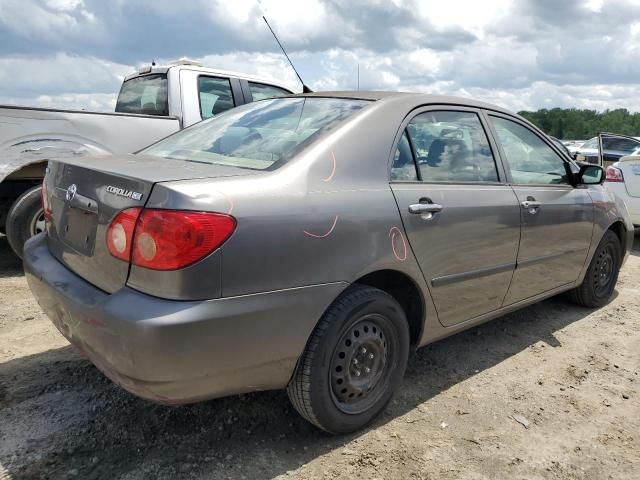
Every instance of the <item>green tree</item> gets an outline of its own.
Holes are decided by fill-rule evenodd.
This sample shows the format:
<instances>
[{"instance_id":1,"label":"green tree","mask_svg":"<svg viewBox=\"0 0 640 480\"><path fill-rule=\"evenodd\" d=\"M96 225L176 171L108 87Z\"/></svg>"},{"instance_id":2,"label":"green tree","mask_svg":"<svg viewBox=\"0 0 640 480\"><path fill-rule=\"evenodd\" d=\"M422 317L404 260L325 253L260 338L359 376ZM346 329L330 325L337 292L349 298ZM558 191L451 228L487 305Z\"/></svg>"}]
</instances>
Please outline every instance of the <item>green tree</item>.
<instances>
[{"instance_id":1,"label":"green tree","mask_svg":"<svg viewBox=\"0 0 640 480\"><path fill-rule=\"evenodd\" d=\"M600 113L594 110L566 109L555 108L550 110L546 109L541 109L537 111L523 111L518 113L536 125L548 134L561 139L588 139L602 132L616 133L633 136L640 136L640 112L632 113L625 109L606 110Z\"/></svg>"}]
</instances>

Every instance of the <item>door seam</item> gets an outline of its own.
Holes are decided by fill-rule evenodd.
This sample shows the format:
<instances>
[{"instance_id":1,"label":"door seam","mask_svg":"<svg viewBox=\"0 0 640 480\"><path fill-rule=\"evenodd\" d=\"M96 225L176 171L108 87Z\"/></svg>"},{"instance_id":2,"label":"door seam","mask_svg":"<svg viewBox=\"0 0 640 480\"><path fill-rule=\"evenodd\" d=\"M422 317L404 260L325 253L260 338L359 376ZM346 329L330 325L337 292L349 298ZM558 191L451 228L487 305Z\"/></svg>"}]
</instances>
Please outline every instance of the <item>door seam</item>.
<instances>
[{"instance_id":1,"label":"door seam","mask_svg":"<svg viewBox=\"0 0 640 480\"><path fill-rule=\"evenodd\" d=\"M516 250L516 256L514 260L515 266L512 272L512 275L499 308L503 308L507 297L510 291L516 272L518 268L518 261L522 239L523 221L523 212L521 207L520 209L520 204L519 199L512 185L508 185L514 196L519 213L520 222L519 235L518 246Z\"/></svg>"}]
</instances>

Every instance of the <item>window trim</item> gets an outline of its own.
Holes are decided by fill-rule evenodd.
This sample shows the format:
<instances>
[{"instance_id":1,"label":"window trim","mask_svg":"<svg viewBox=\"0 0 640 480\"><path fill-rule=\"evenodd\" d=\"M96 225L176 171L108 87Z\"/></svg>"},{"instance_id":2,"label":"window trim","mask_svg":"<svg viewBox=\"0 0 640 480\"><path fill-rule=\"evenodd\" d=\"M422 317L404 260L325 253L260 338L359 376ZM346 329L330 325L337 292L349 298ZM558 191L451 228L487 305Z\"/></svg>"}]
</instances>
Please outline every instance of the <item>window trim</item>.
<instances>
[{"instance_id":1,"label":"window trim","mask_svg":"<svg viewBox=\"0 0 640 480\"><path fill-rule=\"evenodd\" d=\"M396 133L388 161L388 180L390 184L409 184L432 185L484 185L489 186L504 185L508 184L501 158L497 149L497 145L484 115L482 109L463 105L441 104L420 105L407 113ZM421 172L417 163L413 143L409 134L407 135L411 148L415 168L417 172L418 180L391 180L391 172L396 151L403 133L405 132L409 123L417 116L430 111L461 112L470 112L476 114L486 136L492 155L498 179L497 181L426 181L422 180Z\"/></svg>"},{"instance_id":2,"label":"window trim","mask_svg":"<svg viewBox=\"0 0 640 480\"><path fill-rule=\"evenodd\" d=\"M577 187L571 182L572 176L572 172L569 161L559 152L559 148L549 139L546 138L546 135L534 126L525 122L514 116L491 110L483 110L482 114L486 116L486 122L497 146L507 181L509 185L521 187L548 187L556 189L573 189ZM498 136L491 121L491 117L501 118L515 123L528 130L537 137L552 150L563 163L569 179L569 183L561 184L515 183L513 179L509 162L500 142L498 140Z\"/></svg>"},{"instance_id":3,"label":"window trim","mask_svg":"<svg viewBox=\"0 0 640 480\"><path fill-rule=\"evenodd\" d=\"M240 105L237 101L233 90L232 79L231 77L218 76L212 75L203 74L199 74L196 78L197 97L198 109L201 119L205 120L212 117L213 115L206 117L203 116L201 99L200 98L201 91L200 86L200 82L201 78L211 78L221 80L226 80L229 86L229 90L230 92L233 105L232 109Z\"/></svg>"}]
</instances>

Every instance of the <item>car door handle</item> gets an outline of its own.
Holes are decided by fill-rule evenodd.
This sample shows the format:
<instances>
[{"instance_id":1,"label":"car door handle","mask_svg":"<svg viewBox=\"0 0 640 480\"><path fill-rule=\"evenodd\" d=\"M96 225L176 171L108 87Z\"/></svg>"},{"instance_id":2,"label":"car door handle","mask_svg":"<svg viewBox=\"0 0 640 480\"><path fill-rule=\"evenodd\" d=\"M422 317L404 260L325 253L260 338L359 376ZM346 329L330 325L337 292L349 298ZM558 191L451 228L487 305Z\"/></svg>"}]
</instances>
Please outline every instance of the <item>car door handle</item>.
<instances>
[{"instance_id":1,"label":"car door handle","mask_svg":"<svg viewBox=\"0 0 640 480\"><path fill-rule=\"evenodd\" d=\"M414 214L436 213L443 210L443 206L438 204L432 203L420 203L416 204L409 205L408 209L409 213Z\"/></svg>"},{"instance_id":2,"label":"car door handle","mask_svg":"<svg viewBox=\"0 0 640 480\"><path fill-rule=\"evenodd\" d=\"M527 209L535 209L541 207L542 203L542 202L537 201L533 200L526 200L522 202L521 203L522 208Z\"/></svg>"}]
</instances>

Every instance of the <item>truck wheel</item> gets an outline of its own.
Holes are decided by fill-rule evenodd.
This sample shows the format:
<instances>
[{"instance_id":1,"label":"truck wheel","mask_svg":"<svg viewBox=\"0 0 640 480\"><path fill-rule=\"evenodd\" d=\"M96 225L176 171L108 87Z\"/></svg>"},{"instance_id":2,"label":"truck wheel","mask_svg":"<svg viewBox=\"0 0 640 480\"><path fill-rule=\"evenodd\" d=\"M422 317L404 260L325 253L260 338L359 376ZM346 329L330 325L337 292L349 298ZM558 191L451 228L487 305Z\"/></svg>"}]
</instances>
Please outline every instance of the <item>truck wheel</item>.
<instances>
[{"instance_id":1,"label":"truck wheel","mask_svg":"<svg viewBox=\"0 0 640 480\"><path fill-rule=\"evenodd\" d=\"M573 290L569 292L571 300L579 305L591 308L605 306L610 300L616 285L622 257L622 248L618 236L609 229L605 234L601 240L592 259L582 284Z\"/></svg>"},{"instance_id":2,"label":"truck wheel","mask_svg":"<svg viewBox=\"0 0 640 480\"><path fill-rule=\"evenodd\" d=\"M344 434L360 429L370 422L383 410L402 381L409 353L409 328L403 309L394 298L382 290L362 285L354 285L343 293L327 310L315 328L300 359L287 389L288 395L294 407L307 420L321 429L334 434Z\"/></svg>"},{"instance_id":3,"label":"truck wheel","mask_svg":"<svg viewBox=\"0 0 640 480\"><path fill-rule=\"evenodd\" d=\"M38 186L30 189L23 193L13 204L8 213L6 221L6 236L11 247L18 256L22 259L22 252L24 244L29 238L44 231L45 225L41 194L42 187Z\"/></svg>"}]
</instances>

